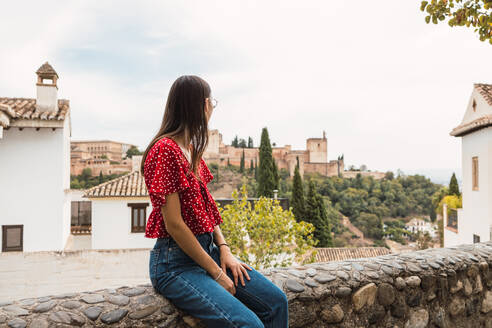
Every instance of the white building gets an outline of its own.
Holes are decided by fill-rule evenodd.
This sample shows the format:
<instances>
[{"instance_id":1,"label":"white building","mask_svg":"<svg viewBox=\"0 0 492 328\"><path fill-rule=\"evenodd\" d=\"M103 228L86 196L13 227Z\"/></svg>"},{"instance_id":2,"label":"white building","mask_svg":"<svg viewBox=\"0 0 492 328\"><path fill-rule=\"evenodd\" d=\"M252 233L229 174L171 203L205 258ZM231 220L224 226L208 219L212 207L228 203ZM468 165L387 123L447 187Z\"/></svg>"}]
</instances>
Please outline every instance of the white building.
<instances>
[{"instance_id":1,"label":"white building","mask_svg":"<svg viewBox=\"0 0 492 328\"><path fill-rule=\"evenodd\" d=\"M444 217L444 247L462 244L470 244L476 242L482 242L491 240L492 230L492 85L484 84L475 84L469 103L461 124L452 130L450 134L456 137L462 137L462 181L463 207L457 211L457 220L447 216L446 211Z\"/></svg>"},{"instance_id":2,"label":"white building","mask_svg":"<svg viewBox=\"0 0 492 328\"><path fill-rule=\"evenodd\" d=\"M437 226L436 225L422 219L417 218L413 218L407 223L405 225L406 230L413 233L417 233L419 232L423 233L428 232L431 238L434 238L436 235Z\"/></svg>"},{"instance_id":3,"label":"white building","mask_svg":"<svg viewBox=\"0 0 492 328\"><path fill-rule=\"evenodd\" d=\"M69 101L57 97L58 88L57 84L58 76L55 70L46 62L37 70L37 98L0 98L0 224L2 228L0 235L2 251L30 251L63 250L70 233L70 197L68 193L70 180L70 144L71 130Z\"/></svg>"},{"instance_id":4,"label":"white building","mask_svg":"<svg viewBox=\"0 0 492 328\"><path fill-rule=\"evenodd\" d=\"M136 159L133 162L133 171L123 176L91 188L87 190L84 196L92 201L92 249L148 248L152 248L157 240L144 237L146 223L152 208L143 176L139 173L140 160Z\"/></svg>"}]
</instances>

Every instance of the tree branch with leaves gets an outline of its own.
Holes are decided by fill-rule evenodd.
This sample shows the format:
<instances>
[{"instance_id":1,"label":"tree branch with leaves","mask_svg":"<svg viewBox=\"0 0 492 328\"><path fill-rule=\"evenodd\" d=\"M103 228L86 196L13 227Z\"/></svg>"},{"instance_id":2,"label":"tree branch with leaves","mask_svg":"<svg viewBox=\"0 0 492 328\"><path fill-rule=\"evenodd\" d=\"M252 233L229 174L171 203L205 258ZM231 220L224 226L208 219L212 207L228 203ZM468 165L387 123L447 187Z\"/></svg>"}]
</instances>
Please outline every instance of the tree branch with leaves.
<instances>
[{"instance_id":1,"label":"tree branch with leaves","mask_svg":"<svg viewBox=\"0 0 492 328\"><path fill-rule=\"evenodd\" d=\"M492 43L492 0L433 0L431 1L421 1L421 11L426 12L425 22L429 24L430 22L437 24L441 21L448 20L448 25L452 27L459 26L464 26L474 28L474 32L479 34L479 38L482 42L488 40L491 45Z\"/></svg>"}]
</instances>

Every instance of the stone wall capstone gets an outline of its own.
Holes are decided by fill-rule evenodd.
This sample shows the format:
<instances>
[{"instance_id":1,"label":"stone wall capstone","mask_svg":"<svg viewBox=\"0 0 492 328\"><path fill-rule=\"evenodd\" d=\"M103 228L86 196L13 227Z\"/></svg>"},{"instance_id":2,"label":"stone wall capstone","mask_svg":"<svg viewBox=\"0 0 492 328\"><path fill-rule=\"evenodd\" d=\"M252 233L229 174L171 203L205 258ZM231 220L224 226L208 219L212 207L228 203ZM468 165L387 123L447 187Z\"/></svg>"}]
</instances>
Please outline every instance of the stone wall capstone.
<instances>
[{"instance_id":1,"label":"stone wall capstone","mask_svg":"<svg viewBox=\"0 0 492 328\"><path fill-rule=\"evenodd\" d=\"M289 302L289 327L397 327L401 328L450 327L492 327L492 242L448 248L433 249L337 262L313 263L299 267L266 269L261 272L286 292ZM103 327L107 326L128 327L205 327L203 323L177 309L166 299L154 291L150 284L78 293L73 293L21 300L0 304L0 326L16 328L31 327Z\"/></svg>"}]
</instances>

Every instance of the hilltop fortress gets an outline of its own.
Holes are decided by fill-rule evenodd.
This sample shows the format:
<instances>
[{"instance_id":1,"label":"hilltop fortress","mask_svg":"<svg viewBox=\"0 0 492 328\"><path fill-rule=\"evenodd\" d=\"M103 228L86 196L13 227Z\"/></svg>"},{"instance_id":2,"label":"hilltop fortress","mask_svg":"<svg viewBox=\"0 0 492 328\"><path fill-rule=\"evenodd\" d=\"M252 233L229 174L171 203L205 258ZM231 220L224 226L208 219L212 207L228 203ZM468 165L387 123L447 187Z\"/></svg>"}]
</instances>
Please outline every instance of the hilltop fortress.
<instances>
[{"instance_id":1,"label":"hilltop fortress","mask_svg":"<svg viewBox=\"0 0 492 328\"><path fill-rule=\"evenodd\" d=\"M272 147L272 154L276 162L279 169L285 168L292 177L299 157L300 174L303 176L305 172L317 172L325 176L336 176L344 173L344 163L343 158L335 160L328 161L327 148L327 139L324 130L322 138L310 138L306 139L306 150L293 150L289 144L282 147ZM228 161L232 165L240 165L243 148L239 148L224 144L222 136L217 129L209 131L209 143L206 151L203 157L207 163L216 163L221 166L226 166ZM259 160L259 147L252 148L244 148L245 160L245 167L249 168L251 164L251 160L258 164Z\"/></svg>"}]
</instances>

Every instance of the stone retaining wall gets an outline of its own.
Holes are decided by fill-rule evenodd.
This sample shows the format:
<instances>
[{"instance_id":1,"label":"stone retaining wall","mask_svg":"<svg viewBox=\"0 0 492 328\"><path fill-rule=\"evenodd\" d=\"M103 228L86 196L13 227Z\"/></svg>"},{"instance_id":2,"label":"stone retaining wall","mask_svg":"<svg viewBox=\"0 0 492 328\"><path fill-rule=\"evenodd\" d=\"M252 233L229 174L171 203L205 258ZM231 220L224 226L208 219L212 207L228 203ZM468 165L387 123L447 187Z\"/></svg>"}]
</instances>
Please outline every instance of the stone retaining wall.
<instances>
[{"instance_id":1,"label":"stone retaining wall","mask_svg":"<svg viewBox=\"0 0 492 328\"><path fill-rule=\"evenodd\" d=\"M436 327L479 327L492 328L492 269L492 242L398 254L392 254L371 258L349 260L341 262L315 263L300 267L263 270L265 275L286 292L289 300L290 327L388 327L413 328ZM153 288L149 284L130 287L126 286L115 289L106 289L92 292L55 295L0 304L0 326L17 327L67 327L71 326L100 327L109 325L123 327L203 327L202 323L178 310L162 297L154 293Z\"/></svg>"}]
</instances>

